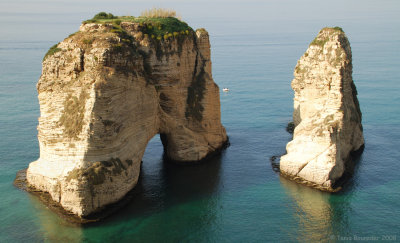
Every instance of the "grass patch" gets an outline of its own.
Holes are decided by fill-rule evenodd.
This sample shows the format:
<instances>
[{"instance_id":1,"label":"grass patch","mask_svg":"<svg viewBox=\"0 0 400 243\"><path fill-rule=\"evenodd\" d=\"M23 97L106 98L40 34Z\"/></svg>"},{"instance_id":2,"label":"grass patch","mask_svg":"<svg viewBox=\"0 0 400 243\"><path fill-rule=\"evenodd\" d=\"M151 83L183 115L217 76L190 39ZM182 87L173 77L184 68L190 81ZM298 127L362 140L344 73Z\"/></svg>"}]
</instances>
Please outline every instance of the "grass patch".
<instances>
[{"instance_id":1,"label":"grass patch","mask_svg":"<svg viewBox=\"0 0 400 243\"><path fill-rule=\"evenodd\" d=\"M151 8L153 9L146 10L141 13L141 17L158 18L175 17L177 17L176 13L177 12L171 9L155 8Z\"/></svg>"},{"instance_id":2,"label":"grass patch","mask_svg":"<svg viewBox=\"0 0 400 243\"><path fill-rule=\"evenodd\" d=\"M62 50L62 49L57 47L59 43L58 43L54 45L47 51L47 52L43 58L43 61L48 57Z\"/></svg>"}]
</instances>

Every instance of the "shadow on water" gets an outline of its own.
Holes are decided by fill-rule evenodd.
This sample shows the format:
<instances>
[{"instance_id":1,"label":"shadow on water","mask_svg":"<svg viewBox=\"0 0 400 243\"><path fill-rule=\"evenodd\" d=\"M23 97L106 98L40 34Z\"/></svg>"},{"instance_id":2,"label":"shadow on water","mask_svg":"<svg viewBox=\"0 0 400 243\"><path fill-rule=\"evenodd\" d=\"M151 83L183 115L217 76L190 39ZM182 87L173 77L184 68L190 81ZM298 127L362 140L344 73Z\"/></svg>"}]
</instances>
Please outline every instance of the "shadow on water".
<instances>
[{"instance_id":1,"label":"shadow on water","mask_svg":"<svg viewBox=\"0 0 400 243\"><path fill-rule=\"evenodd\" d=\"M343 188L336 194L343 194L351 192L357 188L358 175L358 171L360 166L362 163L362 157L364 149L364 144L359 150L355 151L350 154L351 159L350 159L349 163L346 163L346 167L344 175L342 177L338 182L338 184Z\"/></svg>"},{"instance_id":2,"label":"shadow on water","mask_svg":"<svg viewBox=\"0 0 400 243\"><path fill-rule=\"evenodd\" d=\"M108 229L118 227L136 229L140 229L133 232L125 232L125 236L122 234L118 236L122 239L128 239L132 237L149 237L142 240L159 240L156 232L160 230L159 224L168 224L164 221L169 221L175 217L189 217L197 229L203 228L203 232L207 232L207 228L212 227L216 217L217 207L216 197L212 197L219 191L220 177L220 171L224 150L222 152L200 163L187 165L176 164L166 160L163 156L156 158L152 155L150 161L144 160L142 166L138 183L135 188L127 194L127 203L102 221L83 225L78 225L67 222L50 210L35 197L30 196L42 232L45 239L53 241L60 240L85 241L89 239L102 238ZM137 226L147 220L151 222L146 226ZM176 209L181 212L185 211L184 215L177 216ZM154 235L143 233L149 231L152 227ZM163 230L170 228L164 225ZM175 229L171 228L171 233Z\"/></svg>"},{"instance_id":3,"label":"shadow on water","mask_svg":"<svg viewBox=\"0 0 400 243\"><path fill-rule=\"evenodd\" d=\"M154 163L146 166L144 160L137 186L130 192L131 201L123 208L119 210L113 215L96 224L101 224L104 222L111 222L133 217L147 215L172 207L178 204L202 198L206 196L210 196L217 191L220 179L219 176L221 164L222 154L218 154L202 163L186 165L172 163L162 156L158 163Z\"/></svg>"}]
</instances>

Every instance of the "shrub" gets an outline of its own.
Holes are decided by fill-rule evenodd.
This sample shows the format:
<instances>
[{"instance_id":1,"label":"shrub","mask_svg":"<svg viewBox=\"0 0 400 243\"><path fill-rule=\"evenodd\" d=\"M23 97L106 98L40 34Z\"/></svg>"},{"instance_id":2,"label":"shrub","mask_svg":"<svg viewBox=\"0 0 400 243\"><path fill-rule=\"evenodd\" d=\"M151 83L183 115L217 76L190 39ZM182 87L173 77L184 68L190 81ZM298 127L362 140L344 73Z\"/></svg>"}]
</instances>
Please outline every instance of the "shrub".
<instances>
[{"instance_id":1,"label":"shrub","mask_svg":"<svg viewBox=\"0 0 400 243\"><path fill-rule=\"evenodd\" d=\"M117 25L120 25L122 21L119 19L118 19L113 22Z\"/></svg>"},{"instance_id":2,"label":"shrub","mask_svg":"<svg viewBox=\"0 0 400 243\"><path fill-rule=\"evenodd\" d=\"M101 22L98 20L109 20L116 19L117 17L110 13L103 12L99 12L101 13L96 14L93 18L82 22L83 24L90 23L96 23Z\"/></svg>"},{"instance_id":3,"label":"shrub","mask_svg":"<svg viewBox=\"0 0 400 243\"><path fill-rule=\"evenodd\" d=\"M99 12L101 13L96 14L92 19L96 20L97 19L113 19L116 17L113 14L104 12Z\"/></svg>"}]
</instances>

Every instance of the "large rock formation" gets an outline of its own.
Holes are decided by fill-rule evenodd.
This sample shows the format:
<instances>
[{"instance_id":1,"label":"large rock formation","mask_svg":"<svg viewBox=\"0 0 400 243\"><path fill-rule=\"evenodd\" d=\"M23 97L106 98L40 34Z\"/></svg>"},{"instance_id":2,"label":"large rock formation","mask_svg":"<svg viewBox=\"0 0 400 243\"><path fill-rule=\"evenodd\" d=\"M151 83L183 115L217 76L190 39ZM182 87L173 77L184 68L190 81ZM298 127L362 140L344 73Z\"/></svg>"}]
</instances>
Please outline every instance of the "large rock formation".
<instances>
[{"instance_id":1,"label":"large rock formation","mask_svg":"<svg viewBox=\"0 0 400 243\"><path fill-rule=\"evenodd\" d=\"M287 154L281 157L280 170L283 175L308 182L328 191L334 190L335 184L343 175L346 169L346 163L350 163L350 153L360 149L364 143L361 121L361 113L357 97L357 91L352 79L352 57L350 45L344 33L339 27L322 29L298 62L295 69L292 87L295 92L293 117L295 128L292 141L287 144Z\"/></svg>"},{"instance_id":2,"label":"large rock formation","mask_svg":"<svg viewBox=\"0 0 400 243\"><path fill-rule=\"evenodd\" d=\"M141 160L148 142L155 134L160 134L166 155L171 160L182 162L198 161L222 147L227 141L226 132L220 121L219 87L212 80L209 37L204 29L194 31L184 23L174 18L164 19L172 26L167 26L162 22L136 21L132 17L132 21L116 21L109 23L90 21L81 25L80 30L52 48L44 58L42 73L37 85L41 115L39 119L38 134L40 149L40 157L37 161L30 163L27 173L27 180L30 186L49 193L53 200L60 203L63 208L81 217L87 216L120 199L136 185L140 170ZM164 35L151 34L172 28L178 28L176 32L165 31Z\"/></svg>"}]
</instances>

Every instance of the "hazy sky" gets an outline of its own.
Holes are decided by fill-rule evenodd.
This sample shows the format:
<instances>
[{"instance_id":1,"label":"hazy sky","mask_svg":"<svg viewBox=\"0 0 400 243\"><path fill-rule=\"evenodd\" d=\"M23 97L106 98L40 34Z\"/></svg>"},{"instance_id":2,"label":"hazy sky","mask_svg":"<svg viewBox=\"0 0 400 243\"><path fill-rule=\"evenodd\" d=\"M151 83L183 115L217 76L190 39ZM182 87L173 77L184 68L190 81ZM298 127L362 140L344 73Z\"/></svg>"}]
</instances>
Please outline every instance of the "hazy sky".
<instances>
[{"instance_id":1,"label":"hazy sky","mask_svg":"<svg viewBox=\"0 0 400 243\"><path fill-rule=\"evenodd\" d=\"M99 11L108 11L123 15L138 15L144 9L154 7L159 7L174 8L183 15L210 16L235 16L240 18L242 16L253 18L269 16L276 18L295 16L299 16L311 18L322 16L345 16L352 12L356 14L367 14L374 18L375 13L400 14L400 1L396 0L340 0L332 1L310 0L239 0L178 0L170 1L136 0L126 1L118 0L114 1L106 0L71 0L67 1L47 0L0 0L0 13L47 13L51 14L76 13L95 13Z\"/></svg>"},{"instance_id":2,"label":"hazy sky","mask_svg":"<svg viewBox=\"0 0 400 243\"><path fill-rule=\"evenodd\" d=\"M2 30L0 34L0 40L8 40L22 38L38 39L53 32L54 39L59 39L77 29L82 20L89 19L95 14L101 11L111 12L115 15L131 15L138 16L142 10L154 7L174 8L193 28L205 27L215 35L223 35L227 33L250 34L256 34L260 32L288 32L305 31L309 28L315 31L325 26L333 26L340 25L346 30L350 28L362 31L374 31L372 26L365 26L364 21L377 23L377 26L387 26L389 32L400 26L400 0L342 0L332 1L310 0L249 0L245 1L233 0L180 0L168 1L136 0L126 1L118 0L114 1L108 0L70 0L66 1L48 0L0 0L0 26Z\"/></svg>"}]
</instances>

